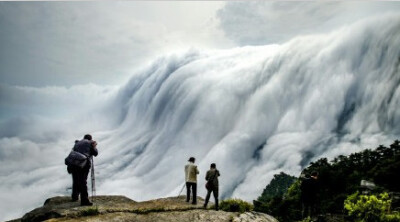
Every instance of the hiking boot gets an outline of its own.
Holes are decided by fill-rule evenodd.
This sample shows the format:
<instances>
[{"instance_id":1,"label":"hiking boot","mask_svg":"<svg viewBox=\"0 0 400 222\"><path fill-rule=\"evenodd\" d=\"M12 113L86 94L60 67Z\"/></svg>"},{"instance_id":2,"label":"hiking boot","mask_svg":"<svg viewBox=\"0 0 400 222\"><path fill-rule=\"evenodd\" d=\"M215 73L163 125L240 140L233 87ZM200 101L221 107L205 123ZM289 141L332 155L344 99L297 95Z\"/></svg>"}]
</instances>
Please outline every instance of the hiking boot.
<instances>
[{"instance_id":1,"label":"hiking boot","mask_svg":"<svg viewBox=\"0 0 400 222\"><path fill-rule=\"evenodd\" d=\"M72 200L70 201L74 202L79 200L79 195L77 195L73 194L72 196L71 194L71 198Z\"/></svg>"},{"instance_id":2,"label":"hiking boot","mask_svg":"<svg viewBox=\"0 0 400 222\"><path fill-rule=\"evenodd\" d=\"M81 206L91 206L94 204L92 202L88 201L89 202L85 202L81 203Z\"/></svg>"}]
</instances>

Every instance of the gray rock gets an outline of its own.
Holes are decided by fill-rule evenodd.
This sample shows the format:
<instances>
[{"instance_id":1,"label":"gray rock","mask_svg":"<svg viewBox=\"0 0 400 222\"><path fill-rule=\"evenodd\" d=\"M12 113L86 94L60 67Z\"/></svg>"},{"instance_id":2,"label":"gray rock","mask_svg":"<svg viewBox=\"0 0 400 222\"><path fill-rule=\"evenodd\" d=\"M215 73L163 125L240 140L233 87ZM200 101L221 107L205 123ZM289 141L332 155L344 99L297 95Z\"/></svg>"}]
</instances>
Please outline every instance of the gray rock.
<instances>
[{"instance_id":1,"label":"gray rock","mask_svg":"<svg viewBox=\"0 0 400 222\"><path fill-rule=\"evenodd\" d=\"M262 213L254 212L237 213L211 210L207 209L203 209L204 199L198 197L198 204L194 205L185 202L185 196L164 198L140 202L137 202L123 196L96 196L93 201L96 205L81 207L79 202L71 202L70 197L55 197L47 199L42 207L37 208L26 214L21 218L13 221L27 221L31 222L42 221L46 220L50 222L56 222L67 221L71 222L84 221L96 222L105 221L115 221L122 222L127 221L154 222L163 221L167 222L171 221L192 222L214 221L229 222L277 222L277 220L270 216Z\"/></svg>"}]
</instances>

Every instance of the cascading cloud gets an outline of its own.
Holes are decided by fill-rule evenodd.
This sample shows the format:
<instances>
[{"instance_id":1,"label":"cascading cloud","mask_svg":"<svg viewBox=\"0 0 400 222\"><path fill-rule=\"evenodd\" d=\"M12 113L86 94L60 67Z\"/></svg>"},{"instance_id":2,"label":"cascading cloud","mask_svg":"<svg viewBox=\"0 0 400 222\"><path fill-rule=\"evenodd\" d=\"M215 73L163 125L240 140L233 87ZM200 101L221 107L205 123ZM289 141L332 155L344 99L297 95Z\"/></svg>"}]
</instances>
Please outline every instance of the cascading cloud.
<instances>
[{"instance_id":1,"label":"cascading cloud","mask_svg":"<svg viewBox=\"0 0 400 222\"><path fill-rule=\"evenodd\" d=\"M1 204L2 214L11 211L7 217L18 215L35 206L49 196L69 193L66 189L71 183L62 161L75 138L92 129L93 135L99 143L100 154L96 159L98 194L122 194L136 200L141 200L178 195L184 182L183 167L190 156L195 156L200 170L199 181L199 195L204 195L205 172L214 161L221 172L220 188L221 198L235 197L251 200L258 196L276 173L283 171L297 176L308 163L321 157L330 158L383 144L387 145L400 136L400 16L392 15L361 21L327 34L296 37L285 44L275 45L244 47L227 50L205 51L190 50L185 53L162 57L149 66L136 73L124 87L100 93L107 95L96 100L101 106L91 108L89 113L95 113L95 118L75 118L68 121L66 137L58 127L57 134L59 138L50 143L44 137L39 142L29 137L8 136L0 138L0 151L1 169L7 162L7 170L0 170L0 198L15 203L10 205ZM23 147L33 147L30 155L49 154L44 159L53 159L48 161L31 161L26 168L5 159L11 157L29 159L9 150L10 145L17 152L25 151ZM89 126L107 119L107 124L95 124L95 130ZM28 199L14 200L22 195L30 195ZM84 123L84 130L75 128ZM55 146L66 147L55 150Z\"/></svg>"}]
</instances>

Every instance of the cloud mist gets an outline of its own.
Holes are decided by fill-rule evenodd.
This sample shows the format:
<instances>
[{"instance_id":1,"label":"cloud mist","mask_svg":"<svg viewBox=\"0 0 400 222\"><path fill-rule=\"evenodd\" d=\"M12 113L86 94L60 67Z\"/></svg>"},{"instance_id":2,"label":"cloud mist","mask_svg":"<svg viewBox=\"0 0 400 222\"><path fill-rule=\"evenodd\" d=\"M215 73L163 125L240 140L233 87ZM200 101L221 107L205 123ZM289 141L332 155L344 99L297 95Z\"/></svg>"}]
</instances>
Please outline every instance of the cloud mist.
<instances>
[{"instance_id":1,"label":"cloud mist","mask_svg":"<svg viewBox=\"0 0 400 222\"><path fill-rule=\"evenodd\" d=\"M349 25L361 19L389 13L398 13L400 6L399 2L355 2L347 1L338 2L316 1L297 1L293 2L275 1L254 1L250 2L240 1L227 2L224 7L218 10L217 16L220 21L220 26L228 38L240 45L261 45L279 43L283 43L297 36L302 35L320 33L327 33L344 25Z\"/></svg>"},{"instance_id":2,"label":"cloud mist","mask_svg":"<svg viewBox=\"0 0 400 222\"><path fill-rule=\"evenodd\" d=\"M2 110L0 148L0 197L3 201L0 207L1 219L10 219L21 215L28 210L41 204L48 197L56 195L69 195L71 180L62 162L75 141L89 131L99 143L99 156L95 159L97 174L97 194L123 194L135 200L140 200L177 195L184 181L183 167L189 156L195 156L200 169L199 182L199 195L204 195L205 172L214 161L221 172L220 182L221 198L236 197L251 200L259 195L275 173L284 171L297 176L306 164L321 157L330 158L383 144L389 144L400 135L400 110L399 68L400 48L400 17L396 15L386 15L358 22L326 34L299 36L281 44L235 48L226 50L194 50L162 56L150 65L136 71L130 80L123 86L105 88L94 85L85 85L68 88L28 88L1 86L1 104ZM21 117L12 113L19 112L24 104L32 108Z\"/></svg>"}]
</instances>

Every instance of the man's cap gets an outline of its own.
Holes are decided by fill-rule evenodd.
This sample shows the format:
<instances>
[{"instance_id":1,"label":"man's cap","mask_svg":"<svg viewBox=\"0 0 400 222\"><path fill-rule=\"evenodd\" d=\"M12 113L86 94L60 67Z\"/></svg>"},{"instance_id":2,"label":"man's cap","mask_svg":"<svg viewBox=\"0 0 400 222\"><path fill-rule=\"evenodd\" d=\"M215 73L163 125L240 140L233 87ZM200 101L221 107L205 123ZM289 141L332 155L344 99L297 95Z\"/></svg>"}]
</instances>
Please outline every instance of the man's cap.
<instances>
[{"instance_id":1,"label":"man's cap","mask_svg":"<svg viewBox=\"0 0 400 222\"><path fill-rule=\"evenodd\" d=\"M194 157L190 157L188 161L193 162L195 161L195 158Z\"/></svg>"}]
</instances>

